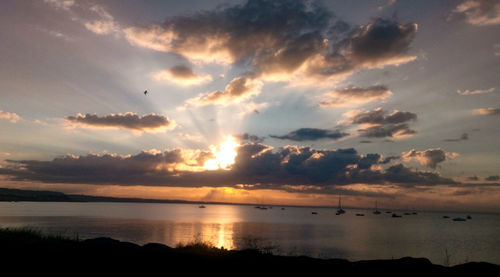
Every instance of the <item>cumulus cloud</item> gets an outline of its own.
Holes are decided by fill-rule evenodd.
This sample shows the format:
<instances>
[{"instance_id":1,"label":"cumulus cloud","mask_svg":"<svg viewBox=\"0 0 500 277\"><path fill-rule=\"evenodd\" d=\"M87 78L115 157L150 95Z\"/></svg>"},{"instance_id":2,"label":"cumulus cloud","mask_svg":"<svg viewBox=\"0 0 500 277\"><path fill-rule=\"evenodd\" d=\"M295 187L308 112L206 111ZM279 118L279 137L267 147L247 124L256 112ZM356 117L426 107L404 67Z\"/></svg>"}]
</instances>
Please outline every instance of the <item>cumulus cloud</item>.
<instances>
[{"instance_id":1,"label":"cumulus cloud","mask_svg":"<svg viewBox=\"0 0 500 277\"><path fill-rule=\"evenodd\" d=\"M318 4L313 4L295 0L269 1L249 0L242 4L189 15L167 18L163 23L144 27L130 27L123 30L125 37L131 44L159 51L175 53L184 57L193 62L229 64L248 67L248 76L271 81L285 81L297 84L305 83L316 85L318 80L326 81L339 77L344 77L359 69L401 64L416 59L407 53L417 30L416 24L401 24L393 20L377 19L366 25L351 28L347 23L338 19L324 7Z\"/></svg>"},{"instance_id":2,"label":"cumulus cloud","mask_svg":"<svg viewBox=\"0 0 500 277\"><path fill-rule=\"evenodd\" d=\"M11 123L15 123L19 121L21 118L18 114L9 112L7 112L0 110L0 119L2 119L10 121Z\"/></svg>"},{"instance_id":3,"label":"cumulus cloud","mask_svg":"<svg viewBox=\"0 0 500 277\"><path fill-rule=\"evenodd\" d=\"M409 123L417 120L417 115L410 112L394 110L391 114L381 108L370 111L354 110L344 113L344 119L339 122L340 124L351 125L357 124L363 126L362 128L358 130L361 136L366 137L382 138L385 137L395 137L395 138L414 135L416 131L410 128Z\"/></svg>"},{"instance_id":4,"label":"cumulus cloud","mask_svg":"<svg viewBox=\"0 0 500 277\"><path fill-rule=\"evenodd\" d=\"M461 17L466 20L470 24L480 26L484 26L500 24L500 2L496 0L468 0L458 5L453 11L450 18L457 17Z\"/></svg>"},{"instance_id":5,"label":"cumulus cloud","mask_svg":"<svg viewBox=\"0 0 500 277\"><path fill-rule=\"evenodd\" d=\"M101 117L95 114L78 114L75 116L70 116L66 117L66 122L73 126L77 126L93 128L109 128L128 129L133 131L144 132L163 131L174 128L176 124L174 121L170 120L165 116L152 113L141 116L130 112L123 114L112 114Z\"/></svg>"},{"instance_id":6,"label":"cumulus cloud","mask_svg":"<svg viewBox=\"0 0 500 277\"><path fill-rule=\"evenodd\" d=\"M398 186L428 186L444 184L457 184L453 180L441 177L438 173L412 170L401 164L393 165L384 170L379 166L383 157L379 154L360 155L355 149L318 150L308 147L288 146L275 150L271 147L260 143L248 143L238 147L235 162L228 170L204 170L202 166L207 160L213 157L212 153L207 151L178 149L162 151L155 150L143 151L137 155L91 154L84 156L69 155L49 161L39 161L27 160L17 161L7 160L7 164L0 169L0 174L5 175L12 180L27 180L53 183L133 185L186 187L216 186L235 186L246 184L245 189L277 189L286 190L308 186L315 186L317 194L333 185L340 186L359 183Z\"/></svg>"},{"instance_id":7,"label":"cumulus cloud","mask_svg":"<svg viewBox=\"0 0 500 277\"><path fill-rule=\"evenodd\" d=\"M405 161L409 161L413 159L418 161L421 165L435 169L439 163L458 157L458 153L452 152L447 152L439 148L433 148L422 151L418 151L413 149L407 152L402 153L401 158Z\"/></svg>"},{"instance_id":8,"label":"cumulus cloud","mask_svg":"<svg viewBox=\"0 0 500 277\"><path fill-rule=\"evenodd\" d=\"M346 133L336 130L330 130L314 128L301 128L291 132L285 135L281 136L274 135L270 135L270 137L278 139L283 139L295 141L307 141L325 139L330 139L337 140L350 134Z\"/></svg>"},{"instance_id":9,"label":"cumulus cloud","mask_svg":"<svg viewBox=\"0 0 500 277\"><path fill-rule=\"evenodd\" d=\"M487 108L481 108L473 110L472 112L477 115L500 115L500 108L494 108L491 107Z\"/></svg>"},{"instance_id":10,"label":"cumulus cloud","mask_svg":"<svg viewBox=\"0 0 500 277\"><path fill-rule=\"evenodd\" d=\"M178 65L171 68L154 73L153 78L157 81L168 81L173 83L177 85L185 86L200 85L208 83L212 81L212 76L208 74L204 75L199 75L195 74L191 68L182 65Z\"/></svg>"},{"instance_id":11,"label":"cumulus cloud","mask_svg":"<svg viewBox=\"0 0 500 277\"><path fill-rule=\"evenodd\" d=\"M386 86L380 85L363 88L353 86L342 89L329 92L324 95L324 100L320 102L320 107L331 107L352 106L364 104L376 101L384 100L392 95L392 93Z\"/></svg>"},{"instance_id":12,"label":"cumulus cloud","mask_svg":"<svg viewBox=\"0 0 500 277\"><path fill-rule=\"evenodd\" d=\"M453 139L446 139L443 141L450 142L456 142L461 141L468 140L469 136L468 133L463 133L459 138Z\"/></svg>"},{"instance_id":13,"label":"cumulus cloud","mask_svg":"<svg viewBox=\"0 0 500 277\"><path fill-rule=\"evenodd\" d=\"M483 94L490 93L496 90L495 89L493 86L492 88L481 90L482 89L472 90L467 90L461 91L463 90L457 90L457 93L461 95L472 95Z\"/></svg>"},{"instance_id":14,"label":"cumulus cloud","mask_svg":"<svg viewBox=\"0 0 500 277\"><path fill-rule=\"evenodd\" d=\"M224 106L232 104L237 103L250 98L253 96L260 94L262 86L262 82L248 78L244 77L237 77L232 80L226 87L223 91L215 91L201 94L196 97L188 99L186 102L189 105L199 106L212 105L220 105Z\"/></svg>"}]
</instances>

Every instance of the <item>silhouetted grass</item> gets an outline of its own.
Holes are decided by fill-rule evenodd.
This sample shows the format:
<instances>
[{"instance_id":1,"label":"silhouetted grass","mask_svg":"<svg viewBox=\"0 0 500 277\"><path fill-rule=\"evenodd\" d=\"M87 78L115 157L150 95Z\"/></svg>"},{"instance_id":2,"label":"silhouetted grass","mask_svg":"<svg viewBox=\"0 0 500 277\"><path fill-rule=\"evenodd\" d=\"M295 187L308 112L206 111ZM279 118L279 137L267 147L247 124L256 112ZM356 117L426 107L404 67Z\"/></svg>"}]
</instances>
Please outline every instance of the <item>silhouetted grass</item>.
<instances>
[{"instance_id":1,"label":"silhouetted grass","mask_svg":"<svg viewBox=\"0 0 500 277\"><path fill-rule=\"evenodd\" d=\"M198 238L191 242L177 245L176 249L160 244L152 243L141 246L108 238L101 238L82 240L61 235L49 235L32 228L0 228L0 259L4 273L13 270L18 274L27 273L57 273L67 276L83 273L92 274L108 272L115 276L119 273L130 274L131 270L141 276L146 276L148 272L158 272L171 273L180 270L182 274L197 273L235 276L240 273L260 275L265 268L265 273L277 273L281 276L301 272L311 276L319 275L325 272L365 274L381 273L400 276L410 274L421 274L436 273L441 275L449 273L454 274L476 274L488 271L500 274L500 266L487 263L470 263L449 267L433 264L425 258L408 258L351 262L341 259L318 259L301 256L296 257L273 255L265 248L259 248L261 241L250 238L247 245L255 249L237 250L228 250L217 247Z\"/></svg>"},{"instance_id":2,"label":"silhouetted grass","mask_svg":"<svg viewBox=\"0 0 500 277\"><path fill-rule=\"evenodd\" d=\"M61 234L53 235L55 234L46 234L40 230L34 228L28 227L21 227L19 228L0 228L0 241L8 241L11 239L15 239L20 240L26 242L32 241L43 242L51 242L72 241L79 241L78 235L74 238L70 238Z\"/></svg>"}]
</instances>

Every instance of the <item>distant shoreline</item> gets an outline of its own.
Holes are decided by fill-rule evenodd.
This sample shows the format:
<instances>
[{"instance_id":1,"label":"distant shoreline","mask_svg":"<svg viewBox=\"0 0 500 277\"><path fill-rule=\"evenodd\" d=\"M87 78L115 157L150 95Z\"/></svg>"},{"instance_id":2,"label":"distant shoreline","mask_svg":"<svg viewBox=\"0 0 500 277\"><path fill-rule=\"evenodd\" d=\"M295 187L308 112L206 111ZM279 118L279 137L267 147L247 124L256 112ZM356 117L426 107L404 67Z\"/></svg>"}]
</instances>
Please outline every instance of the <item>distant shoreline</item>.
<instances>
[{"instance_id":1,"label":"distant shoreline","mask_svg":"<svg viewBox=\"0 0 500 277\"><path fill-rule=\"evenodd\" d=\"M150 243L142 246L128 242L123 242L109 238L98 238L85 240L73 239L57 236L47 236L37 231L26 229L0 229L0 247L2 251L0 255L5 269L16 264L25 266L15 271L32 270L37 272L64 273L79 271L100 272L104 271L125 272L132 270L142 270L146 271L162 269L167 271L180 270L184 273L193 271L206 273L210 272L233 276L237 272L254 273L266 273L270 272L289 273L303 272L318 274L330 270L339 273L364 273L417 274L433 273L446 274L471 273L500 273L500 265L483 262L470 262L449 267L440 265L432 264L428 259L407 257L398 259L381 260L350 261L342 259L321 259L302 256L282 256L270 254L266 250L258 249L229 250L217 248L202 242L195 242L173 248L162 244Z\"/></svg>"},{"instance_id":2,"label":"distant shoreline","mask_svg":"<svg viewBox=\"0 0 500 277\"><path fill-rule=\"evenodd\" d=\"M169 204L182 204L205 205L228 205L251 206L271 207L310 208L317 208L336 209L338 206L318 206L296 205L279 205L275 204L239 203L225 202L203 201L174 200L164 199L128 198L118 197L96 196L73 194L66 194L61 192L38 190L29 190L5 188L0 188L0 202L54 202L97 203L146 203ZM411 210L416 212L469 213L473 214L477 213L490 214L499 214L499 212L467 211L437 210ZM409 210L401 209L387 209L379 208L382 212L390 210L393 211L403 212ZM350 207L345 205L344 209L370 210L370 208Z\"/></svg>"}]
</instances>

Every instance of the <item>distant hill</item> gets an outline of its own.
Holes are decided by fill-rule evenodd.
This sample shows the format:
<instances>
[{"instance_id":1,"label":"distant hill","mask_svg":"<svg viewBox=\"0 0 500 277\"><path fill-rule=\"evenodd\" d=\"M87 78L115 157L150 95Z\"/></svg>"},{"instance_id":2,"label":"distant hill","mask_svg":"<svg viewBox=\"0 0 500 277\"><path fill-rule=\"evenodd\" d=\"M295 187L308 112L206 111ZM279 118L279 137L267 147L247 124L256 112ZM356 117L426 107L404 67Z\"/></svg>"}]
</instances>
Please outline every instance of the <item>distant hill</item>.
<instances>
[{"instance_id":1,"label":"distant hill","mask_svg":"<svg viewBox=\"0 0 500 277\"><path fill-rule=\"evenodd\" d=\"M180 200L167 200L153 199L131 198L125 198L109 197L97 196L79 195L65 194L60 192L48 191L25 190L17 189L0 188L0 201L23 201L46 202L121 202L144 203L198 203L209 204L213 202L195 202ZM225 203L217 203L221 205Z\"/></svg>"}]
</instances>

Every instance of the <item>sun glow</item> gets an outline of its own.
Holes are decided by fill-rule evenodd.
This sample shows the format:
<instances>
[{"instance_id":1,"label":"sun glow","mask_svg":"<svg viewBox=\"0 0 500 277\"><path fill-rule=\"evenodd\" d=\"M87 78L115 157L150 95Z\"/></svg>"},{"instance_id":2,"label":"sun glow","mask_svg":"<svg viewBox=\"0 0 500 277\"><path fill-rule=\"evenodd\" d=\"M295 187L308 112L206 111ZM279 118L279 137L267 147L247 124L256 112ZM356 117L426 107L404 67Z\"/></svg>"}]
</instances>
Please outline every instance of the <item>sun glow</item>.
<instances>
[{"instance_id":1,"label":"sun glow","mask_svg":"<svg viewBox=\"0 0 500 277\"><path fill-rule=\"evenodd\" d=\"M210 146L210 149L215 157L206 161L203 167L210 170L225 169L234 164L237 153L236 149L239 145L235 139L235 138L231 136L227 136L224 141L217 146Z\"/></svg>"}]
</instances>

